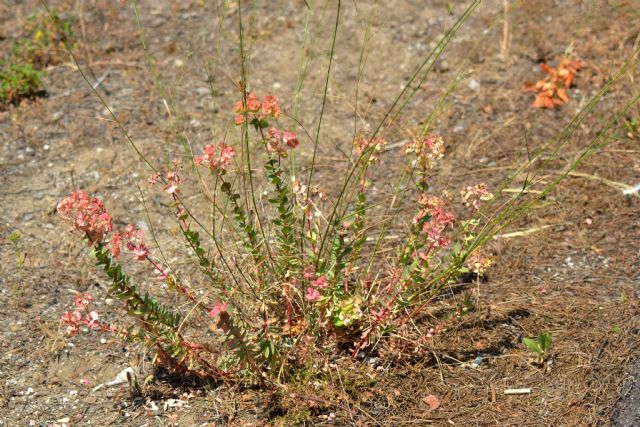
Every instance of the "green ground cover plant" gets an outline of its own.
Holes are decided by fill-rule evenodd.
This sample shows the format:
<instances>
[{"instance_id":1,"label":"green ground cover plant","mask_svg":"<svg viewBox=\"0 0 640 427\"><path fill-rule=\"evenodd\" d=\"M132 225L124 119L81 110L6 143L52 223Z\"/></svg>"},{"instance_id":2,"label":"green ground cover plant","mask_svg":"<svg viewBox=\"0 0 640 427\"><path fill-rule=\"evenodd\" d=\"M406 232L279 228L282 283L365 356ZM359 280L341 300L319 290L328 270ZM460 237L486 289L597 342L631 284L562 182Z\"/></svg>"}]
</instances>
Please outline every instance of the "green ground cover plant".
<instances>
[{"instance_id":1,"label":"green ground cover plant","mask_svg":"<svg viewBox=\"0 0 640 427\"><path fill-rule=\"evenodd\" d=\"M69 18L62 18L56 10L52 8L51 15L37 14L31 17L23 35L14 41L7 55L0 59L0 104L15 104L26 98L34 98L45 93L43 78L45 74L44 70L47 66L58 62L64 51L64 41L72 44L73 34L73 20Z\"/></svg>"}]
</instances>

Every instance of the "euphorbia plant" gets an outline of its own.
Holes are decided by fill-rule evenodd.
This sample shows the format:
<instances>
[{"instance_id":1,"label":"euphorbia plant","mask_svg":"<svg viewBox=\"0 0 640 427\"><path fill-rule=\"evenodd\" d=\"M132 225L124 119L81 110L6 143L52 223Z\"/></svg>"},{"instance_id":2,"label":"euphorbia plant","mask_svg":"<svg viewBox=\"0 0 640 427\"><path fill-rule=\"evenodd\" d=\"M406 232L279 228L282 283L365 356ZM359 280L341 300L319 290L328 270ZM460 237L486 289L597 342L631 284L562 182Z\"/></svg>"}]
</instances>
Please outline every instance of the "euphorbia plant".
<instances>
[{"instance_id":1,"label":"euphorbia plant","mask_svg":"<svg viewBox=\"0 0 640 427\"><path fill-rule=\"evenodd\" d=\"M222 142L205 146L200 154L191 156L192 174L175 160L167 170L154 172L148 182L161 183L175 210L175 219L189 253L201 272L205 292L197 292L150 251L143 232L131 225L116 233L102 202L79 190L59 203L58 213L82 233L98 264L112 281L111 292L118 296L136 322L124 335L156 349L159 361L175 369L192 371L205 376L227 376L241 371L262 376L302 362L302 355L333 348L331 343L351 341L354 356L389 330L400 330L408 319L415 318L463 268L466 246L478 221L473 219L481 201L493 198L483 185L465 188L461 196L470 209L468 218L459 222L463 231L454 235L455 216L447 210L448 195L429 195L427 185L434 163L443 156L444 140L433 136L412 140L406 150L419 170L417 213L407 218L408 231L402 245L376 252L366 245L371 228L367 217L368 169L377 167L385 147L385 139L358 137L353 143L361 173L355 196L343 217L325 225L322 204L326 197L316 186L311 187L290 176L289 168L282 160L301 143L296 133L276 123L281 114L279 98L248 93L235 105L235 123L246 131L253 129L250 144L262 147L269 204L260 209L237 186L233 171L242 167L232 143ZM146 293L125 273L118 260L125 255L149 265L149 273L157 277L181 307L158 294L159 286L151 286ZM193 207L184 202L182 195L187 180L195 180L214 209L212 228L205 226ZM487 263L474 255L471 267L476 271ZM330 244L324 249L318 236L327 234ZM381 257L380 253L391 253L372 265L371 259ZM458 239L454 251L450 250L453 236ZM231 249L228 241L241 242Z\"/></svg>"},{"instance_id":2,"label":"euphorbia plant","mask_svg":"<svg viewBox=\"0 0 640 427\"><path fill-rule=\"evenodd\" d=\"M422 87L447 44L481 2L473 0L429 54L423 57L370 134L354 138L355 156L350 156L339 194L330 201L312 179L317 149L322 142L321 129L330 81L341 11L338 1L322 100L315 136L294 134L293 130L304 129L297 119L298 104L292 109L290 126L284 127L277 121L284 116L278 99L271 94L261 98L247 91L247 53L241 1L237 6L242 94L234 109L240 138L208 145L196 156L178 126L171 123L184 149L187 161L174 163L163 171L147 159L65 43L82 77L122 131L130 146L154 172L149 181L161 185L174 206L174 219L187 249L185 257L199 269L200 277L191 282L172 269L146 245L144 234L131 226L111 235L112 222L100 202L79 190L61 204L60 214L82 232L98 263L112 282L111 292L120 298L136 323L123 334L157 350L157 361L172 368L217 377L247 372L260 378L279 375L286 368L303 362L308 354L335 351L337 341L350 343L354 357L390 330L402 333L409 321L420 315L461 272L472 271L480 277L491 263L480 251L485 243L542 199L602 144L607 134L637 100L637 96L609 119L603 129L566 169L532 198L528 189L540 183L540 173L616 81L637 65L637 50L558 135L536 152L502 183L502 189L523 177L522 191L484 217L478 214L481 203L493 197L482 184L463 189L462 197L469 210L463 218L455 218L449 208L449 194L434 194L429 185L434 164L442 155L445 141L427 134L438 109L434 109L420 135L409 144L408 153L416 156L407 178L392 196L406 196L405 183L415 181L418 195L414 212L390 216L407 230L397 241L384 239L391 220L376 221L371 216L375 204L368 200L371 190L368 181L384 151L387 132ZM313 155L307 181L294 173L283 160L307 140L313 142ZM160 281L137 285L125 272L119 260L126 255L147 265L149 274ZM203 217L202 205L189 205L186 182L195 181L212 209L208 217ZM163 90L153 62L148 61L168 113L172 117L171 93ZM254 160L260 159L269 190L256 188ZM65 319L70 326L84 322L81 310ZM442 323L426 331L427 338L444 329ZM363 45L358 84L367 56ZM146 53L146 47L136 7L132 1ZM301 86L306 68L301 63L298 79ZM354 130L360 123L357 106L354 113ZM92 328L96 316L90 315L84 325ZM267 194L268 203L262 203L256 194ZM543 158L542 166L536 170L531 167ZM305 56L310 47L305 43L301 50Z\"/></svg>"}]
</instances>

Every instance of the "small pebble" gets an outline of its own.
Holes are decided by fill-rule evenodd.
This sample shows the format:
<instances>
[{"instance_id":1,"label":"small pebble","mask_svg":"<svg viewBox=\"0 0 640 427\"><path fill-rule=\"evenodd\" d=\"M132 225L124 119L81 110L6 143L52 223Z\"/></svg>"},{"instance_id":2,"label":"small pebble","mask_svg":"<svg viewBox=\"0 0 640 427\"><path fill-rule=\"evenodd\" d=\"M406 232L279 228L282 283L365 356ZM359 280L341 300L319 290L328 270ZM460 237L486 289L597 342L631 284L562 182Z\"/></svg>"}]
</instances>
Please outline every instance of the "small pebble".
<instances>
[{"instance_id":1,"label":"small pebble","mask_svg":"<svg viewBox=\"0 0 640 427\"><path fill-rule=\"evenodd\" d=\"M438 71L443 72L445 72L449 70L449 65L447 61L446 60L442 60L439 64L438 67Z\"/></svg>"}]
</instances>

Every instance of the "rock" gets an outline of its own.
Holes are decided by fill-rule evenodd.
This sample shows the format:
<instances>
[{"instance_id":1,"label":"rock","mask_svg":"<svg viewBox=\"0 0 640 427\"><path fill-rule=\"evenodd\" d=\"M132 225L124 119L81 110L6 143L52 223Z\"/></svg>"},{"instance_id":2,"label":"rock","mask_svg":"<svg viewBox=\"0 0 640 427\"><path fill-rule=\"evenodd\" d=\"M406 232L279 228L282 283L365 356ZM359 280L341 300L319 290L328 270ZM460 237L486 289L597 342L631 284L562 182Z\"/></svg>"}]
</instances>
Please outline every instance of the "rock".
<instances>
[{"instance_id":1,"label":"rock","mask_svg":"<svg viewBox=\"0 0 640 427\"><path fill-rule=\"evenodd\" d=\"M445 60L441 60L437 65L437 70L442 73L445 72L449 71L449 65L447 61Z\"/></svg>"},{"instance_id":2,"label":"rock","mask_svg":"<svg viewBox=\"0 0 640 427\"><path fill-rule=\"evenodd\" d=\"M133 377L136 375L132 367L128 367L118 373L114 380L98 385L91 390L94 392L104 387L109 387L127 382L127 374Z\"/></svg>"}]
</instances>

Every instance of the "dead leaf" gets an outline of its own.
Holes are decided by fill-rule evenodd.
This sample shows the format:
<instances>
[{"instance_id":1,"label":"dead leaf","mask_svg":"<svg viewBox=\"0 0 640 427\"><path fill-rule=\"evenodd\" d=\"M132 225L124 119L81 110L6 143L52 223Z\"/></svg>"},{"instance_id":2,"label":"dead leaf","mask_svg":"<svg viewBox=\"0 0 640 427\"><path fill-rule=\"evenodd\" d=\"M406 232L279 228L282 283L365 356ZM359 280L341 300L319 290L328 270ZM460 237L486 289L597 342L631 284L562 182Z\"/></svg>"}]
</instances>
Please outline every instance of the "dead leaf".
<instances>
[{"instance_id":1,"label":"dead leaf","mask_svg":"<svg viewBox=\"0 0 640 427\"><path fill-rule=\"evenodd\" d=\"M482 350L486 348L487 346L487 344L483 341L479 340L481 341L476 341L474 344L474 348L478 350Z\"/></svg>"},{"instance_id":2,"label":"dead leaf","mask_svg":"<svg viewBox=\"0 0 640 427\"><path fill-rule=\"evenodd\" d=\"M551 80L555 80L556 78L556 70L555 70L550 67L545 63L541 63L540 66L543 72L544 72L550 76Z\"/></svg>"},{"instance_id":3,"label":"dead leaf","mask_svg":"<svg viewBox=\"0 0 640 427\"><path fill-rule=\"evenodd\" d=\"M569 97L566 90L571 87L575 75L582 65L578 60L572 61L565 58L561 58L556 69L552 68L544 63L540 64L541 70L547 74L545 78L533 84L528 82L524 84L523 90L527 91L538 92L532 106L538 108L553 108L569 101Z\"/></svg>"},{"instance_id":4,"label":"dead leaf","mask_svg":"<svg viewBox=\"0 0 640 427\"><path fill-rule=\"evenodd\" d=\"M557 92L556 92L559 99L563 102L568 102L569 99L567 93L566 94L566 89L562 88L558 88Z\"/></svg>"},{"instance_id":5,"label":"dead leaf","mask_svg":"<svg viewBox=\"0 0 640 427\"><path fill-rule=\"evenodd\" d=\"M424 403L428 404L431 410L433 410L437 409L440 405L440 400L434 395L428 395L422 399Z\"/></svg>"}]
</instances>

